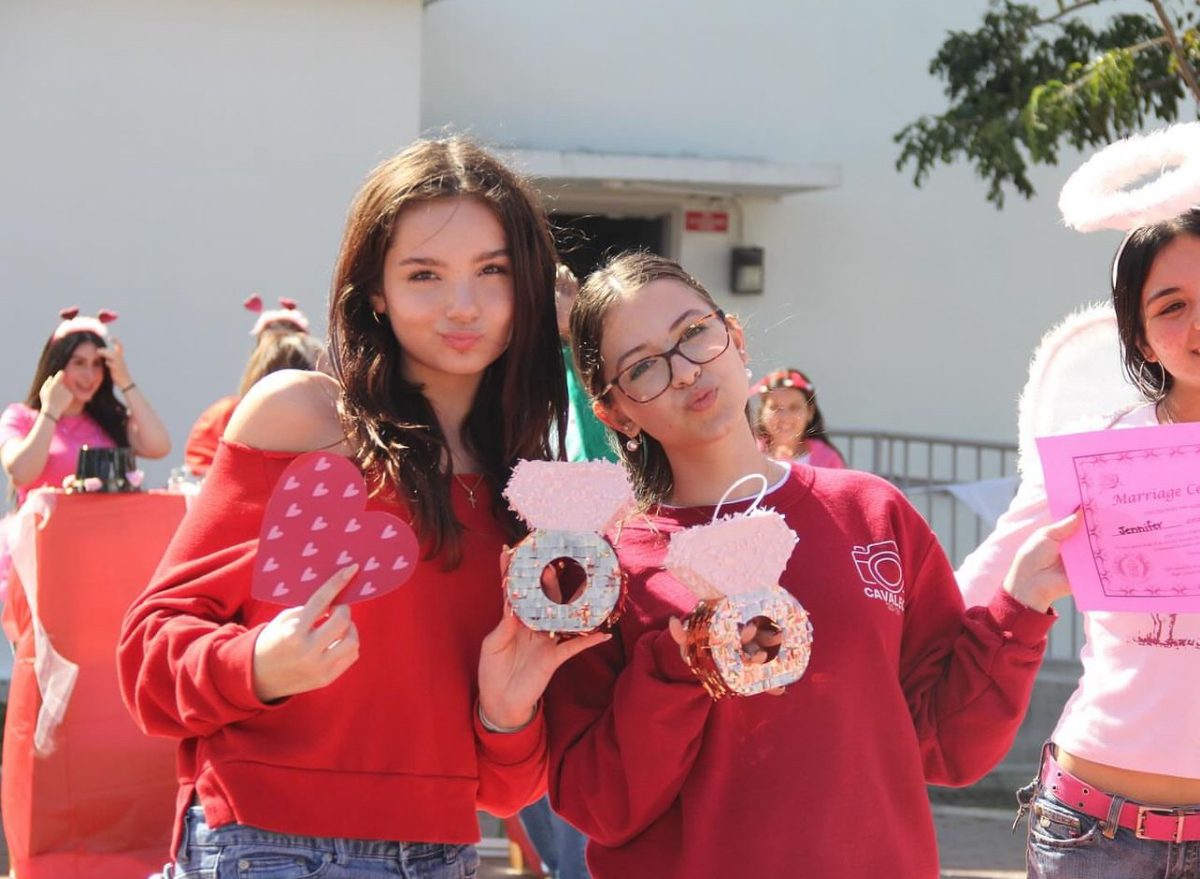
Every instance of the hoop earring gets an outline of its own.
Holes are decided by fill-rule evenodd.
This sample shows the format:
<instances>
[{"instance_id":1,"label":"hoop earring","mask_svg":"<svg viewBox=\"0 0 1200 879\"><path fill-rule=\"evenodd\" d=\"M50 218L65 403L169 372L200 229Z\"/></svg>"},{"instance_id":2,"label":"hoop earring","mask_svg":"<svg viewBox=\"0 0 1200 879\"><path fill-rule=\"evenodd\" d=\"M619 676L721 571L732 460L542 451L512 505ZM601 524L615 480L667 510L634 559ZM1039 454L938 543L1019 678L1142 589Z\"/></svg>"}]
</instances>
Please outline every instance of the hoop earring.
<instances>
[{"instance_id":1,"label":"hoop earring","mask_svg":"<svg viewBox=\"0 0 1200 879\"><path fill-rule=\"evenodd\" d=\"M1143 359L1139 364L1137 378L1137 383L1144 392L1151 393L1160 398L1165 394L1165 373L1160 364L1155 364L1159 370L1157 378L1150 369L1150 362Z\"/></svg>"},{"instance_id":2,"label":"hoop earring","mask_svg":"<svg viewBox=\"0 0 1200 879\"><path fill-rule=\"evenodd\" d=\"M378 311L372 310L373 318L378 325L384 325L384 322L381 317L382 313Z\"/></svg>"},{"instance_id":3,"label":"hoop earring","mask_svg":"<svg viewBox=\"0 0 1200 879\"><path fill-rule=\"evenodd\" d=\"M641 448L640 434L629 438L624 444L626 449L630 452L636 452Z\"/></svg>"}]
</instances>

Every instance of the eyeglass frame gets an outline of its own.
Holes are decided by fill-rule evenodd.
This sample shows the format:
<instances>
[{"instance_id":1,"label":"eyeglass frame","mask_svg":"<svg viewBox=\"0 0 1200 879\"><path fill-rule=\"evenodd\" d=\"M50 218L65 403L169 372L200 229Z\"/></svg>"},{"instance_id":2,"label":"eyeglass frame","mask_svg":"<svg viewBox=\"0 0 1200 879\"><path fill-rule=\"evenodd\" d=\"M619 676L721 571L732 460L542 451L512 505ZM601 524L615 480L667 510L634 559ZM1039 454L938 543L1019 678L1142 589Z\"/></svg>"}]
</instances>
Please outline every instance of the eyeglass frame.
<instances>
[{"instance_id":1,"label":"eyeglass frame","mask_svg":"<svg viewBox=\"0 0 1200 879\"><path fill-rule=\"evenodd\" d=\"M660 353L639 358L619 371L609 383L604 386L597 396L597 399L603 399L614 388L620 391L627 399L640 404L650 402L668 391L673 381L673 369L671 361L677 354L693 365L700 366L713 362L727 351L732 338L725 313L720 307L692 321L685 327L684 331L713 317L718 317L726 333L726 342L721 351L703 362L697 362L682 352L681 347L685 341L682 337L668 350ZM668 381L662 390L645 400L637 400L617 383L623 375L646 359L661 357L666 360Z\"/></svg>"}]
</instances>

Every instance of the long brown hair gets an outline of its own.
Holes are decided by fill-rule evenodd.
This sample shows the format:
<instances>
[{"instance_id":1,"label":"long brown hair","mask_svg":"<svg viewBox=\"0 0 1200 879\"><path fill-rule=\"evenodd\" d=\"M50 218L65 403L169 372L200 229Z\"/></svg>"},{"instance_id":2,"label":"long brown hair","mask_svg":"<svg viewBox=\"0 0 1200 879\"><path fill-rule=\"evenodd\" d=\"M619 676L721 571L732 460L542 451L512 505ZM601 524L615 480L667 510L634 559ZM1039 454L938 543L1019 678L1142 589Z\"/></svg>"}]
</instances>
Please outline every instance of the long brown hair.
<instances>
[{"instance_id":1,"label":"long brown hair","mask_svg":"<svg viewBox=\"0 0 1200 879\"><path fill-rule=\"evenodd\" d=\"M324 354L324 346L306 332L298 332L293 325L277 322L278 328L269 325L259 336L256 346L245 367L238 391L239 396L244 396L257 382L270 373L284 369L315 370Z\"/></svg>"},{"instance_id":2,"label":"long brown hair","mask_svg":"<svg viewBox=\"0 0 1200 879\"><path fill-rule=\"evenodd\" d=\"M560 450L566 431L567 389L555 317L554 292L556 253L545 213L529 185L470 140L453 137L440 140L421 140L379 165L363 184L350 209L333 280L329 314L331 367L341 386L340 417L357 459L377 493L390 483L410 505L418 535L430 543L430 556L442 553L449 568L461 560L461 525L453 514L450 499L451 462L447 441L421 385L406 381L399 372L404 352L387 322L377 320L370 297L381 292L384 262L399 215L411 205L447 197L473 197L488 207L502 224L510 257L514 294L512 333L508 349L486 368L463 427L462 441L478 463L494 494L493 513L513 539L524 531L499 494L518 459L550 458L550 428L557 428Z\"/></svg>"},{"instance_id":3,"label":"long brown hair","mask_svg":"<svg viewBox=\"0 0 1200 879\"><path fill-rule=\"evenodd\" d=\"M1125 372L1147 400L1155 402L1163 400L1175 381L1160 363L1147 361L1143 352L1146 336L1142 303L1143 289L1156 257L1168 245L1181 236L1200 237L1200 208L1193 208L1171 219L1141 227L1130 233L1116 256L1114 270L1113 301L1117 319Z\"/></svg>"},{"instance_id":4,"label":"long brown hair","mask_svg":"<svg viewBox=\"0 0 1200 879\"><path fill-rule=\"evenodd\" d=\"M601 352L605 317L612 306L625 296L657 280L668 279L679 281L690 288L715 311L720 308L704 286L673 260L643 251L630 251L618 255L589 275L581 288L570 315L570 334L575 365L583 383L593 398L598 398L605 385ZM673 475L668 458L661 444L644 431L640 436L640 447L633 452L626 448L623 435L613 431L619 456L629 472L638 499L644 504L658 503L666 499L673 489Z\"/></svg>"},{"instance_id":5,"label":"long brown hair","mask_svg":"<svg viewBox=\"0 0 1200 879\"><path fill-rule=\"evenodd\" d=\"M98 334L88 331L78 331L69 333L57 339L49 339L42 350L26 402L27 406L35 410L41 410L40 390L46 380L66 367L77 348L88 341L100 349L108 347L106 340ZM127 425L128 415L126 407L114 396L112 376L105 366L103 379L98 389L84 406L84 412L94 419L119 448L129 446Z\"/></svg>"}]
</instances>

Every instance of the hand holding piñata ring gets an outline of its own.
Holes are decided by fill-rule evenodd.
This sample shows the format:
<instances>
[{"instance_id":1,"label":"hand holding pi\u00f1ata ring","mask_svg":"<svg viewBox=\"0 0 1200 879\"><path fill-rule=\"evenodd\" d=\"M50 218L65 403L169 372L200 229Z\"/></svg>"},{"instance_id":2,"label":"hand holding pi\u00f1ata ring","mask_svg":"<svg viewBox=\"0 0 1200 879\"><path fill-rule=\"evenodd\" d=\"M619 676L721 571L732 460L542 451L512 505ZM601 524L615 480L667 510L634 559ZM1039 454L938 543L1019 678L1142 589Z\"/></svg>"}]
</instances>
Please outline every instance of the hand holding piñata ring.
<instances>
[{"instance_id":1,"label":"hand holding pi\u00f1ata ring","mask_svg":"<svg viewBox=\"0 0 1200 879\"><path fill-rule=\"evenodd\" d=\"M583 634L617 621L624 592L624 577L612 547L602 533L634 506L634 495L621 466L607 462L564 462L522 461L516 466L504 494L511 506L533 531L515 546L504 581L507 598L516 616L532 629L550 632ZM565 576L572 571L584 582L572 595L561 591ZM543 584L548 579L561 589L555 599L548 595Z\"/></svg>"},{"instance_id":2,"label":"hand holding pi\u00f1ata ring","mask_svg":"<svg viewBox=\"0 0 1200 879\"><path fill-rule=\"evenodd\" d=\"M797 539L780 514L757 510L678 532L672 536L666 563L668 571L701 598L696 608L684 621L686 636L684 653L689 665L715 700L728 695L753 695L789 685L803 676L811 657L812 627L807 612L791 594L777 584L791 554ZM782 635L777 654L763 662L754 662L743 647L742 625L764 619Z\"/></svg>"}]
</instances>

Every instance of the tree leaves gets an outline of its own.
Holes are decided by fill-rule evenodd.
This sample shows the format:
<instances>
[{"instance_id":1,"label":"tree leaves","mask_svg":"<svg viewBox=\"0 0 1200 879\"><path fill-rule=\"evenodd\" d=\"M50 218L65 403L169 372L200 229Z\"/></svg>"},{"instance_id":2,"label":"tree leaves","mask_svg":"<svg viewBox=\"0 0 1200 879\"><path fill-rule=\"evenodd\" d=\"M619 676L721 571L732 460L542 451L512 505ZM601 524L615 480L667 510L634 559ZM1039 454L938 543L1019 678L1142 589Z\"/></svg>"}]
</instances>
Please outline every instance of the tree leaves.
<instances>
[{"instance_id":1,"label":"tree leaves","mask_svg":"<svg viewBox=\"0 0 1200 879\"><path fill-rule=\"evenodd\" d=\"M1046 18L1033 5L994 0L978 31L951 32L931 62L930 73L945 82L950 106L942 115L923 115L893 136L901 148L896 170L913 165L913 183L920 188L935 167L965 158L988 184L987 199L1001 209L1010 189L1028 198L1036 194L1028 175L1031 165L1056 165L1063 144L1079 149L1106 144L1143 127L1148 120L1175 121L1180 117L1182 102L1188 94L1179 66L1158 18L1152 14L1115 14L1098 30L1079 13L1083 6L1111 5L1108 0L1093 0L1066 6L1059 0L1059 13ZM1200 33L1197 29L1197 0L1179 0L1183 9L1173 16L1179 41L1193 68L1200 59Z\"/></svg>"}]
</instances>

